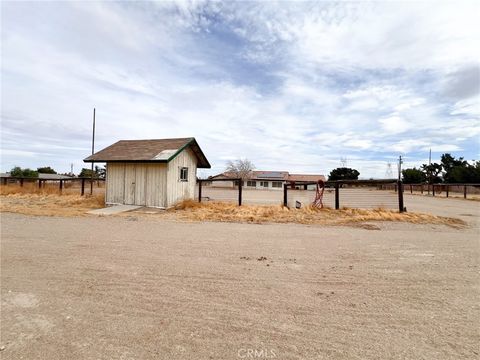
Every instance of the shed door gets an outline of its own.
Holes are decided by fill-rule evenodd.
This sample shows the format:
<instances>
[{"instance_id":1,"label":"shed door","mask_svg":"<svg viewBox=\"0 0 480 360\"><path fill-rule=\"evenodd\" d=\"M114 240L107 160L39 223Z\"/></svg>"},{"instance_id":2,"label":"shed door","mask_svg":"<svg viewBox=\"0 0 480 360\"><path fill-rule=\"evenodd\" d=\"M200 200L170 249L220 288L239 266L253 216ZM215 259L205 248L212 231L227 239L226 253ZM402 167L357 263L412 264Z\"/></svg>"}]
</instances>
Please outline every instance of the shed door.
<instances>
[{"instance_id":1,"label":"shed door","mask_svg":"<svg viewBox=\"0 0 480 360\"><path fill-rule=\"evenodd\" d=\"M134 204L137 205L141 205L145 206L146 204L146 167L144 164L138 163L140 164L135 164L135 200Z\"/></svg>"},{"instance_id":2,"label":"shed door","mask_svg":"<svg viewBox=\"0 0 480 360\"><path fill-rule=\"evenodd\" d=\"M135 186L136 188L135 164L128 164L128 162L125 166L125 178L124 182L125 184L124 203L130 205L134 205L135 203Z\"/></svg>"}]
</instances>

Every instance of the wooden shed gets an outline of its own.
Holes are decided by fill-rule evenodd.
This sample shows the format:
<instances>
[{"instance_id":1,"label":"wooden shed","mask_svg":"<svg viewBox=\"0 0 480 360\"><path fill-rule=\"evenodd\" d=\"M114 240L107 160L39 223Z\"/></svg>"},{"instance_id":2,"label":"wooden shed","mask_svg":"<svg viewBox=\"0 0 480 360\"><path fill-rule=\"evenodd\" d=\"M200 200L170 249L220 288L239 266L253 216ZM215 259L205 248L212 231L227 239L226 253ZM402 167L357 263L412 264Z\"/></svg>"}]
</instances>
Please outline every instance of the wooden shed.
<instances>
[{"instance_id":1,"label":"wooden shed","mask_svg":"<svg viewBox=\"0 0 480 360\"><path fill-rule=\"evenodd\" d=\"M194 138L177 138L173 139L133 140L122 140L86 158L83 162L106 162L106 204L124 204L166 208L170 207L180 201L194 198L195 194L197 168L210 168L211 166Z\"/></svg>"}]
</instances>

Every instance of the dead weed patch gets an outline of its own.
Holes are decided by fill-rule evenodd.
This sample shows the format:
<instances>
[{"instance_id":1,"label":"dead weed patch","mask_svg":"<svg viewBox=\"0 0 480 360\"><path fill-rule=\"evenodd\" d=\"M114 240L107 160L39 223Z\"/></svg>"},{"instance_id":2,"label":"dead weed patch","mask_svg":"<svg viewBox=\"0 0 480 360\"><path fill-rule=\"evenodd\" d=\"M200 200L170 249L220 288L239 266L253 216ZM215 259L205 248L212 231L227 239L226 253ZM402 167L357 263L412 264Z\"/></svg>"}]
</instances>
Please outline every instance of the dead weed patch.
<instances>
[{"instance_id":1,"label":"dead weed patch","mask_svg":"<svg viewBox=\"0 0 480 360\"><path fill-rule=\"evenodd\" d=\"M171 210L176 212L179 217L186 220L202 221L265 223L289 223L310 224L341 225L361 227L373 230L377 226L363 223L374 221L406 222L417 224L436 224L445 225L457 228L465 226L465 222L459 219L420 213L399 213L392 210L380 209L358 209L344 208L337 210L328 208L318 209L310 206L300 209L289 209L282 206L258 206L244 205L240 207L233 203L210 202L206 203L200 203L190 200L180 203Z\"/></svg>"},{"instance_id":2,"label":"dead weed patch","mask_svg":"<svg viewBox=\"0 0 480 360\"><path fill-rule=\"evenodd\" d=\"M35 193L22 192L17 193L11 192L7 194L4 193L0 194L0 212L7 212L18 213L28 215L57 216L78 216L83 215L90 210L104 207L104 195L82 196L78 194L65 194L43 192L39 191Z\"/></svg>"}]
</instances>

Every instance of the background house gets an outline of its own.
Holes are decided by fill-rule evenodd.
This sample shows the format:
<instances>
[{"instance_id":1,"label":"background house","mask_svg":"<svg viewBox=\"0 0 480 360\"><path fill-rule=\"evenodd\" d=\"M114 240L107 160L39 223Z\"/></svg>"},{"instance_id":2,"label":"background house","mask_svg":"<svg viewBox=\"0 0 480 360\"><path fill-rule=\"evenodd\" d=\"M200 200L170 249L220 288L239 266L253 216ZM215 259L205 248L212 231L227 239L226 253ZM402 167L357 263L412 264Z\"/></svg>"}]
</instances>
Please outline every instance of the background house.
<instances>
[{"instance_id":1,"label":"background house","mask_svg":"<svg viewBox=\"0 0 480 360\"><path fill-rule=\"evenodd\" d=\"M296 183L296 188L302 189L305 187L300 183L305 182L318 182L319 180L326 181L325 175L300 174L289 174L288 179L289 183ZM307 190L312 190L316 189L316 185L307 185Z\"/></svg>"},{"instance_id":2,"label":"background house","mask_svg":"<svg viewBox=\"0 0 480 360\"><path fill-rule=\"evenodd\" d=\"M106 204L128 204L167 208L182 200L193 199L195 195L196 177L197 168L210 168L211 166L194 138L178 138L174 139L134 140L122 140L84 159L85 162L106 162Z\"/></svg>"},{"instance_id":3,"label":"background house","mask_svg":"<svg viewBox=\"0 0 480 360\"><path fill-rule=\"evenodd\" d=\"M301 174L290 174L286 171L252 171L250 175L243 185L247 189L260 189L281 190L286 182L315 182L319 180L325 181L325 177L323 175ZM229 172L226 172L210 177L212 179L225 179L225 181L214 181L209 185L213 187L234 187L237 183L227 179L237 178L235 174ZM314 189L316 185L309 185L307 189Z\"/></svg>"}]
</instances>

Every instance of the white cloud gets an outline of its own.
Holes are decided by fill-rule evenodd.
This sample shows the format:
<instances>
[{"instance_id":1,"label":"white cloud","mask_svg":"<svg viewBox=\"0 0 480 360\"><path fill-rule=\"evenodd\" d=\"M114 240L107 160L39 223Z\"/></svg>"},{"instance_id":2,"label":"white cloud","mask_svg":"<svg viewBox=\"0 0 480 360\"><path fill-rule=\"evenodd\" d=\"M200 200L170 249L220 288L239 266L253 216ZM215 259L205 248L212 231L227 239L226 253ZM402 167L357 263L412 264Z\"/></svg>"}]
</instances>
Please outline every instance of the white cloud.
<instances>
[{"instance_id":1,"label":"white cloud","mask_svg":"<svg viewBox=\"0 0 480 360\"><path fill-rule=\"evenodd\" d=\"M459 101L454 104L450 113L452 115L465 115L469 116L476 117L480 116L480 97L475 97L462 100Z\"/></svg>"},{"instance_id":2,"label":"white cloud","mask_svg":"<svg viewBox=\"0 0 480 360\"><path fill-rule=\"evenodd\" d=\"M415 139L416 140L408 139L406 140L402 140L391 145L390 149L398 153L404 154L420 148L424 150L430 143L428 141Z\"/></svg>"},{"instance_id":3,"label":"white cloud","mask_svg":"<svg viewBox=\"0 0 480 360\"><path fill-rule=\"evenodd\" d=\"M462 149L458 146L453 144L438 144L440 145L435 145L428 147L423 147L422 150L427 151L431 150L430 149L434 152L447 152L458 151Z\"/></svg>"},{"instance_id":4,"label":"white cloud","mask_svg":"<svg viewBox=\"0 0 480 360\"><path fill-rule=\"evenodd\" d=\"M407 121L403 118L397 115L393 115L386 118L380 119L378 120L381 125L382 129L388 134L398 134L403 133L412 128L412 124Z\"/></svg>"},{"instance_id":5,"label":"white cloud","mask_svg":"<svg viewBox=\"0 0 480 360\"><path fill-rule=\"evenodd\" d=\"M480 10L478 3L435 3L431 2L402 4L389 2L390 3L373 3L341 4L331 11L327 18L318 18L314 12L306 15L303 22L297 22L301 28L297 47L302 57L306 57L312 61L329 66L373 68L415 68L451 66L453 64L474 61L480 56L477 40L479 36L479 29L476 25L476 14Z\"/></svg>"},{"instance_id":6,"label":"white cloud","mask_svg":"<svg viewBox=\"0 0 480 360\"><path fill-rule=\"evenodd\" d=\"M357 139L359 140L353 139L351 140L349 140L344 143L345 146L354 148L363 149L361 150L371 149L373 146L373 144L371 140L365 140Z\"/></svg>"},{"instance_id":7,"label":"white cloud","mask_svg":"<svg viewBox=\"0 0 480 360\"><path fill-rule=\"evenodd\" d=\"M17 162L33 167L46 159L65 172L72 161L81 168L81 159L89 153L91 109L97 107L97 148L105 146L121 138L143 138L181 136L196 136L215 168L211 172L222 171L227 158L248 157L260 168L307 172L326 172L339 165L339 157L348 156L352 166L362 167L362 176L383 176L386 158L400 153L421 152L432 146L441 151L479 151L463 146L479 134L479 107L471 85L463 86L466 75L472 73L471 63L478 55L478 27L474 25L474 13L468 4L366 3L273 3L267 2L231 3L186 1L151 3L58 3L54 5L32 4L36 11L25 11L24 5L6 5L2 30L2 148L5 154L2 166L7 167Z\"/></svg>"}]
</instances>

